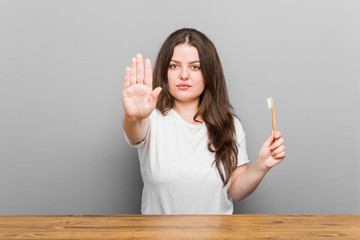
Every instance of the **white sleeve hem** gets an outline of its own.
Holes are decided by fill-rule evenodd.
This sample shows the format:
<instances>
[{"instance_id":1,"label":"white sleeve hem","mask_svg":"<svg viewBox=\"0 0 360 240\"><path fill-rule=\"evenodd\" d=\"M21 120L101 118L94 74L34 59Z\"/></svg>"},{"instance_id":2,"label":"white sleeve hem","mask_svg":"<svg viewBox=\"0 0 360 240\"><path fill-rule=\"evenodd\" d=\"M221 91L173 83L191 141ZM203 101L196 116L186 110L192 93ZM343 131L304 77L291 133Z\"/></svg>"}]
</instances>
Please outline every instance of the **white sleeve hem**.
<instances>
[{"instance_id":1,"label":"white sleeve hem","mask_svg":"<svg viewBox=\"0 0 360 240\"><path fill-rule=\"evenodd\" d=\"M147 131L147 132L144 139L142 141L138 142L131 141L126 134L125 130L124 133L124 134L126 142L132 147L138 148L141 147L148 138L150 130L150 124Z\"/></svg>"}]
</instances>

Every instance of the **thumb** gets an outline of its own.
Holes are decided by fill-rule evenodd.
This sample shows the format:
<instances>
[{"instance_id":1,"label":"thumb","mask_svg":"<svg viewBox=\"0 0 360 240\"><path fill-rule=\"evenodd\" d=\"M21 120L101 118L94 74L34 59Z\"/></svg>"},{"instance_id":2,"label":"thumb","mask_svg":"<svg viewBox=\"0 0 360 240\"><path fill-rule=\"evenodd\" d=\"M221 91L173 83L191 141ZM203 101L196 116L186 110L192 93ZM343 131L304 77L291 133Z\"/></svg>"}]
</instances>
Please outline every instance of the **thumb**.
<instances>
[{"instance_id":1,"label":"thumb","mask_svg":"<svg viewBox=\"0 0 360 240\"><path fill-rule=\"evenodd\" d=\"M269 147L272 143L275 137L275 133L273 130L269 138L267 139L263 145L263 147Z\"/></svg>"},{"instance_id":2,"label":"thumb","mask_svg":"<svg viewBox=\"0 0 360 240\"><path fill-rule=\"evenodd\" d=\"M156 88L152 91L150 95L149 102L152 106L155 106L159 95L162 90L162 88L160 87L158 87Z\"/></svg>"}]
</instances>

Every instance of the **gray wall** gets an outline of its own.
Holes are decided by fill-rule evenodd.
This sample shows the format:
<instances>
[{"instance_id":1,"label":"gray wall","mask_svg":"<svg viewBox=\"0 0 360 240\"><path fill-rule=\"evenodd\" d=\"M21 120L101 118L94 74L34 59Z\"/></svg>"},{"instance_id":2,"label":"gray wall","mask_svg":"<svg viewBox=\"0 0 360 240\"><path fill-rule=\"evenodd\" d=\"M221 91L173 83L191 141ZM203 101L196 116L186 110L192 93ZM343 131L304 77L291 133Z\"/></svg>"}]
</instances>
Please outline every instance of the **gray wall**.
<instances>
[{"instance_id":1,"label":"gray wall","mask_svg":"<svg viewBox=\"0 0 360 240\"><path fill-rule=\"evenodd\" d=\"M245 128L249 155L252 161L256 158L259 148L271 132L271 114L266 105L266 98L273 95L279 129L286 139L287 157L285 161L270 171L256 191L246 199L235 205L235 213L304 214L360 213L359 105L360 101L360 1L286 1L240 1L236 0L220 1L180 1L97 1L1 0L0 6L0 214L114 214L139 213L142 185L136 151L127 145L123 137L121 92L124 68L139 51L154 61L161 43L172 31L184 27L194 27L208 35L216 45L223 64L232 103Z\"/></svg>"}]
</instances>

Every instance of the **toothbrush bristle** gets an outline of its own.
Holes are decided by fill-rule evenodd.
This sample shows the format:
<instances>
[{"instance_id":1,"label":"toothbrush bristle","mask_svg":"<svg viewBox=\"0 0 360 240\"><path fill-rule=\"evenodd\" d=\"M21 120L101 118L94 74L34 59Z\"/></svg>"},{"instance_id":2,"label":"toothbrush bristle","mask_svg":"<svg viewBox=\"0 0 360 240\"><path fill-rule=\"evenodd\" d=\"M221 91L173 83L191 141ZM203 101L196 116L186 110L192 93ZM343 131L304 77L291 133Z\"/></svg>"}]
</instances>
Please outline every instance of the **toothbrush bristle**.
<instances>
[{"instance_id":1,"label":"toothbrush bristle","mask_svg":"<svg viewBox=\"0 0 360 240\"><path fill-rule=\"evenodd\" d=\"M271 98L267 98L267 100L268 108L271 109L272 107Z\"/></svg>"}]
</instances>

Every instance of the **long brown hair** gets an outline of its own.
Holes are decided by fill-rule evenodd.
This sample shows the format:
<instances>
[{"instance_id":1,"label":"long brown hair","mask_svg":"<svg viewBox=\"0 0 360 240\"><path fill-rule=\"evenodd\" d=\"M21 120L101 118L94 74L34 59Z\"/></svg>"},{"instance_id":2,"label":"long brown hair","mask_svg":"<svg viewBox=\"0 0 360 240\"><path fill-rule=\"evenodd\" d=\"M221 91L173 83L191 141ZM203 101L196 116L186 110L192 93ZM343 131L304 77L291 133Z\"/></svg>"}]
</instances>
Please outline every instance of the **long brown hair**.
<instances>
[{"instance_id":1,"label":"long brown hair","mask_svg":"<svg viewBox=\"0 0 360 240\"><path fill-rule=\"evenodd\" d=\"M162 89L157 102L157 109L165 116L168 110L174 107L174 100L169 91L167 75L168 67L172 57L175 46L182 44L188 44L197 48L200 60L201 69L205 82L205 89L201 95L198 110L193 119L195 120L200 115L206 124L209 139L207 147L209 151L215 153L215 158L214 162L222 180L225 186L229 181L232 173L236 168L237 164L238 147L236 138L233 109L229 101L222 66L214 44L202 33L194 29L188 28L184 28L173 32L164 42L159 52L156 62L153 75L154 82L153 84L154 88L160 86Z\"/></svg>"}]
</instances>

